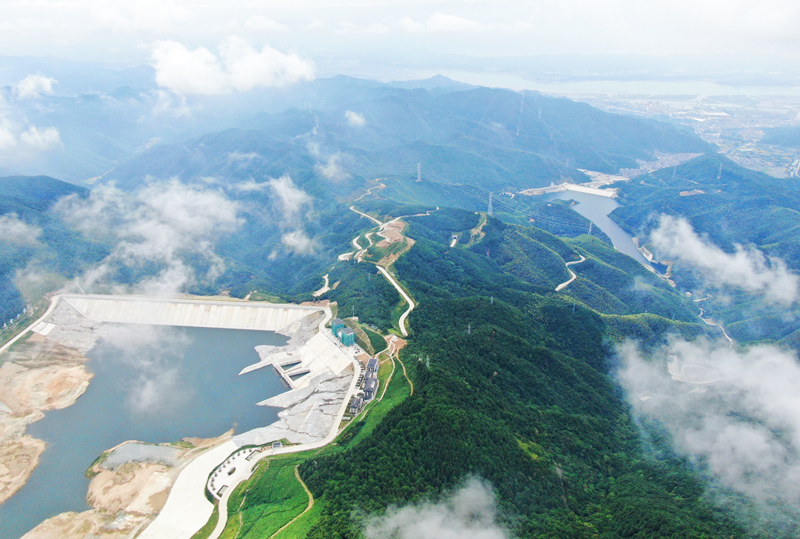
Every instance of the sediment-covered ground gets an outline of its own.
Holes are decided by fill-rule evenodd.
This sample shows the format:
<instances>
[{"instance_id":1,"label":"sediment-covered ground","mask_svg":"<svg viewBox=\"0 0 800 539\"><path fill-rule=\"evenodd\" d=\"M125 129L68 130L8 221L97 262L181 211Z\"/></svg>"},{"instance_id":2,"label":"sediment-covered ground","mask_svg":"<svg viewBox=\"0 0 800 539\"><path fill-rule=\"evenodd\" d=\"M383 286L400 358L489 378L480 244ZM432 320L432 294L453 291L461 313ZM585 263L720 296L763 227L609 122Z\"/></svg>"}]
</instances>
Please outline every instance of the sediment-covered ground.
<instances>
[{"instance_id":1,"label":"sediment-covered ground","mask_svg":"<svg viewBox=\"0 0 800 539\"><path fill-rule=\"evenodd\" d=\"M96 538L111 539L135 537L155 517L165 504L171 488L180 472L188 463L208 449L231 440L232 431L222 436L210 439L186 438L179 444L152 445L133 441L124 443L108 452L91 467L90 473L94 475L88 488L87 501L92 509L80 513L70 512L60 514L43 522L25 535L23 539L51 539L55 537L67 539ZM142 461L129 461L116 465L114 457L115 451L125 456L134 455ZM167 462L157 462L160 458Z\"/></svg>"},{"instance_id":2,"label":"sediment-covered ground","mask_svg":"<svg viewBox=\"0 0 800 539\"><path fill-rule=\"evenodd\" d=\"M16 344L4 357L5 361L0 367L0 446L0 503L12 496L25 482L39 462L39 457L45 448L44 442L25 435L27 425L41 419L45 411L65 408L74 403L85 391L92 376L83 365L86 359L84 350L68 347L53 339L33 334L25 340Z\"/></svg>"}]
</instances>

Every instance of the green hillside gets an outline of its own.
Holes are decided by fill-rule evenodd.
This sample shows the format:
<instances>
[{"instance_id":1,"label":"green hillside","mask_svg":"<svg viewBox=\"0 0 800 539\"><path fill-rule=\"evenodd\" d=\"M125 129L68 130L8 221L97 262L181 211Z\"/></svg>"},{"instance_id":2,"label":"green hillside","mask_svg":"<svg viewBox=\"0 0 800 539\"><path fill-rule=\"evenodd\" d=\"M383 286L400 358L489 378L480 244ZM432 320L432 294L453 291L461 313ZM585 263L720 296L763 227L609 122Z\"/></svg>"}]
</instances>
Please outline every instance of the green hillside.
<instances>
[{"instance_id":1,"label":"green hillside","mask_svg":"<svg viewBox=\"0 0 800 539\"><path fill-rule=\"evenodd\" d=\"M456 487L464 478L475 474L490 481L499 495L502 521L517 538L568 537L739 537L745 535L729 517L703 499L704 486L686 463L647 448L612 380L607 341L632 335L655 345L673 330L696 336L706 331L698 320L677 323L643 310L653 306L689 317L684 298L637 264L589 235L566 241L536 228L511 225L469 211L441 208L427 216L407 218L415 246L395 263L396 271L419 305L410 318L414 336L401 355L414 386L413 396L399 375L390 383L388 404L380 403L346 431L338 444L300 460L300 473L321 509L295 523L298 538L360 538L362 515L380 513L390 504L403 504ZM584 282L614 296L628 314L615 314L570 295L571 286L556 294L553 284L565 277L564 261L578 259L578 252L595 261L595 267L573 266ZM256 493L269 486L259 476L238 489L249 492L241 507L245 515L268 506ZM646 289L636 293L658 297L644 305L622 291L637 278ZM334 272L351 272L352 264L339 262ZM462 238L453 248L448 241L454 233ZM484 236L470 235L479 227Z\"/></svg>"},{"instance_id":2,"label":"green hillside","mask_svg":"<svg viewBox=\"0 0 800 539\"><path fill-rule=\"evenodd\" d=\"M61 198L69 195L84 196L88 193L87 189L44 176L27 177L15 176L0 178L0 216L13 216L26 225L40 232L28 242L22 243L7 241L0 241L0 326L23 311L28 304L40 302L42 294L51 291L48 287L57 284L59 278L70 278L94 264L107 255L110 246L90 242L67 227L51 211L54 204ZM20 290L15 280L18 271L35 278L21 280L29 283L29 289Z\"/></svg>"},{"instance_id":3,"label":"green hillside","mask_svg":"<svg viewBox=\"0 0 800 539\"><path fill-rule=\"evenodd\" d=\"M697 158L673 169L665 169L638 178L622 188L624 205L610 214L622 227L641 237L646 237L657 224L657 215L664 214L685 217L697 232L728 252L733 252L736 244L754 246L767 256L781 258L795 272L800 271L800 188L794 180L783 180L746 169L719 155L710 155ZM765 304L754 296L732 288L708 286L697 273L679 264L673 268L674 279L682 289L704 295L709 292L713 296L702 304L707 316L722 321L733 338L742 342L775 341L789 337L800 328L800 310L796 307L784 308Z\"/></svg>"}]
</instances>

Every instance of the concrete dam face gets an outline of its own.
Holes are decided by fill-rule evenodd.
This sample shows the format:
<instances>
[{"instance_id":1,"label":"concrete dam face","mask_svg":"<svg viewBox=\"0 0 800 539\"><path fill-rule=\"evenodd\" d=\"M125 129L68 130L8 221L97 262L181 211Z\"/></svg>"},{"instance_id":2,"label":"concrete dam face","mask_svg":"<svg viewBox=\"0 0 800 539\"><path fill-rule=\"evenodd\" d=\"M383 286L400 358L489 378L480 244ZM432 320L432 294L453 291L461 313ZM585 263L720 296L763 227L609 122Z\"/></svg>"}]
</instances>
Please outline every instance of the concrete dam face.
<instances>
[{"instance_id":1,"label":"concrete dam face","mask_svg":"<svg viewBox=\"0 0 800 539\"><path fill-rule=\"evenodd\" d=\"M214 301L183 299L166 299L143 297L96 296L90 295L64 295L61 299L69 304L83 316L100 322L144 324L195 327L277 331L298 321L321 308L317 307L235 301Z\"/></svg>"}]
</instances>

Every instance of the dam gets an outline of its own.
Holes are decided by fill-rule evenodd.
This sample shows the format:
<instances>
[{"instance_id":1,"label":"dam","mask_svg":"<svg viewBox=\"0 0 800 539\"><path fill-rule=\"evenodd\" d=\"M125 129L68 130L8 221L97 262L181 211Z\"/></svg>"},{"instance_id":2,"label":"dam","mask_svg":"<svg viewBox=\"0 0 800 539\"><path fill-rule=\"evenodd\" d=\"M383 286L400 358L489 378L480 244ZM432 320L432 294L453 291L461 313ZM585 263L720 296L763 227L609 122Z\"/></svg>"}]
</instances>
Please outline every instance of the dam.
<instances>
[{"instance_id":1,"label":"dam","mask_svg":"<svg viewBox=\"0 0 800 539\"><path fill-rule=\"evenodd\" d=\"M233 300L227 301L217 301L182 299L165 299L149 297L124 296L76 295L62 295L61 299L65 301L83 316L100 322L113 323L123 323L249 330L277 331L296 322L314 312L323 310L317 307L281 304L257 303Z\"/></svg>"},{"instance_id":2,"label":"dam","mask_svg":"<svg viewBox=\"0 0 800 539\"><path fill-rule=\"evenodd\" d=\"M284 438L293 443L309 443L321 439L338 426L337 413L346 406L355 374L355 352L341 344L325 325L332 316L330 307L278 304L222 298L119 296L65 294L53 297L48 312L0 350L7 362L39 361L43 352L59 345L77 355L94 376L81 398L61 410L47 409L39 421L10 399L13 410L0 410L0 431L18 410L27 414L36 422L27 426L27 433L48 443L26 485L0 505L0 539L15 539L43 520L69 510L78 513L87 510L85 470L101 452L131 439L146 443L174 442L185 437L211 438L233 428L235 436L225 447L251 443L267 444ZM212 510L201 489L184 492L179 483L172 498L192 506L205 504L196 516L201 527ZM169 511L153 526L154 537L159 537L171 515ZM128 518L142 523L153 517L126 513ZM204 482L210 472L202 469L198 475ZM180 522L187 517L181 506ZM53 368L48 361L43 368Z\"/></svg>"}]
</instances>

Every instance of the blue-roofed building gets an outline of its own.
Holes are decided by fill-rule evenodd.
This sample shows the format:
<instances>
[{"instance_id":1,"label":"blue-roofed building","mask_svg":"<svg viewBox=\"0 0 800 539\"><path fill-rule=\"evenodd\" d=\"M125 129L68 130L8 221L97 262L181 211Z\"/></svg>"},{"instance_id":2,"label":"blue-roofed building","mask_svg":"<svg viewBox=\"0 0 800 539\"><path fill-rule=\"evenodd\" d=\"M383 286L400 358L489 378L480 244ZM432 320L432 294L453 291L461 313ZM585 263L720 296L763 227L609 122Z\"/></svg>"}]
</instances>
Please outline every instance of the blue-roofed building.
<instances>
[{"instance_id":1,"label":"blue-roofed building","mask_svg":"<svg viewBox=\"0 0 800 539\"><path fill-rule=\"evenodd\" d=\"M345 327L341 330L340 337L340 341L346 346L351 346L355 344L355 335L354 331L350 328Z\"/></svg>"}]
</instances>

